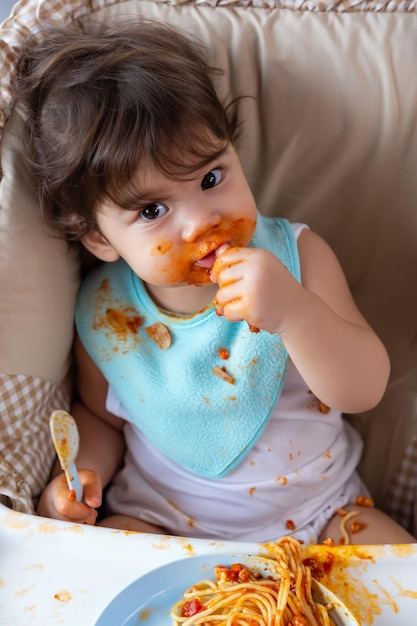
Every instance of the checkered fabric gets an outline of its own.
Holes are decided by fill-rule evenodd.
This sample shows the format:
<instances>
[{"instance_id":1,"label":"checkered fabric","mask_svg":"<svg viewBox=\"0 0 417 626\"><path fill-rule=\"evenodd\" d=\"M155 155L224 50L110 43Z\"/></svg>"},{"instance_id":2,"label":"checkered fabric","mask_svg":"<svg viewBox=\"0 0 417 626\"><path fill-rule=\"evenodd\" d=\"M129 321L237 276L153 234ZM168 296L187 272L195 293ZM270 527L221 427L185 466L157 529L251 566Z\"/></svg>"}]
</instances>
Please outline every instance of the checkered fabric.
<instances>
[{"instance_id":1,"label":"checkered fabric","mask_svg":"<svg viewBox=\"0 0 417 626\"><path fill-rule=\"evenodd\" d=\"M54 410L59 408L69 410L69 394L62 385L58 385L50 381L31 376L2 374L0 381L0 494L10 498L14 510L27 513L34 513L33 502L46 485L53 462L56 458L49 430L49 417Z\"/></svg>"},{"instance_id":2,"label":"checkered fabric","mask_svg":"<svg viewBox=\"0 0 417 626\"><path fill-rule=\"evenodd\" d=\"M413 437L406 450L398 472L391 483L384 509L390 516L407 529L415 536L417 536L417 515L416 507L417 485L417 435Z\"/></svg>"}]
</instances>

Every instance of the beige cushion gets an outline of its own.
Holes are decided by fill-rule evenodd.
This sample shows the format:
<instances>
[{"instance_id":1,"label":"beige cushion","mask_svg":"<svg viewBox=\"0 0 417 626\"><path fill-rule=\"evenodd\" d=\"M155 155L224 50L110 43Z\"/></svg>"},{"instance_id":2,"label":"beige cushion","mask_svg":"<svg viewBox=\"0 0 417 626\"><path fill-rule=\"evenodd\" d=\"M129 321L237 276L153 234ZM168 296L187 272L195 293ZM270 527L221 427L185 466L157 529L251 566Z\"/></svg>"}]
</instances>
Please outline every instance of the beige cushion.
<instances>
[{"instance_id":1,"label":"beige cushion","mask_svg":"<svg viewBox=\"0 0 417 626\"><path fill-rule=\"evenodd\" d=\"M294 221L305 221L331 244L342 262L357 303L388 346L392 361L392 377L385 398L373 412L352 419L366 440L361 472L378 505L389 508L388 492L415 427L417 375L417 298L414 287L417 283L417 175L417 83L415 73L417 14L402 12L392 3L390 12L375 12L376 4L363 2L364 11L349 11L349 4L311 4L312 10L268 9L257 6L211 6L201 3L155 3L145 0L80 0L63 3L57 0L54 19L69 21L76 18L107 20L135 16L154 17L190 32L209 44L215 63L227 72L219 85L220 94L252 96L243 101L244 133L238 150L261 212L270 215L282 215ZM3 165L8 180L7 225L1 227L1 258L0 287L10 304L4 314L1 310L0 345L6 345L0 371L37 374L49 378L62 376L66 369L72 324L71 320L77 265L64 244L48 239L40 224L35 197L28 188L20 157ZM36 285L31 316L27 311L27 284ZM9 223L19 224L19 239L5 236ZM19 333L6 332L3 321L12 315ZM12 150L19 150L19 129ZM19 193L25 193L25 201L15 201ZM11 37L9 50L16 48ZM48 4L39 0L42 9Z\"/></svg>"},{"instance_id":2,"label":"beige cushion","mask_svg":"<svg viewBox=\"0 0 417 626\"><path fill-rule=\"evenodd\" d=\"M65 381L68 373L73 332L73 303L79 279L77 257L64 242L48 236L43 223L33 183L28 172L22 140L22 119L17 108L7 125L0 148L3 173L0 190L0 448L0 494L9 496L16 511L33 512L33 500L42 492L55 457L49 432L49 417L56 408L69 409L68 385Z\"/></svg>"},{"instance_id":3,"label":"beige cushion","mask_svg":"<svg viewBox=\"0 0 417 626\"><path fill-rule=\"evenodd\" d=\"M0 307L1 331L0 372L39 376L57 382L62 381L68 369L69 355L72 339L73 303L78 283L78 272L77 257L64 241L48 235L44 226L33 182L29 175L22 138L23 121L18 107L7 125L1 145L1 162L3 173L0 191L0 244L1 292Z\"/></svg>"}]
</instances>

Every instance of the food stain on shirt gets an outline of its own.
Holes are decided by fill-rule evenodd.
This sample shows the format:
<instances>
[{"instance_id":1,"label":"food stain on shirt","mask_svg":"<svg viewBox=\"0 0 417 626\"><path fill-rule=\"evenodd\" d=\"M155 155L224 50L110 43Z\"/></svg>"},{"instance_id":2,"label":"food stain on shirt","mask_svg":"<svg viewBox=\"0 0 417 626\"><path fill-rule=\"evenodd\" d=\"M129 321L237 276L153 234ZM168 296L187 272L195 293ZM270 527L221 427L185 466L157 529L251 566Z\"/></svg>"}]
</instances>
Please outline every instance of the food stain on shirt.
<instances>
[{"instance_id":1,"label":"food stain on shirt","mask_svg":"<svg viewBox=\"0 0 417 626\"><path fill-rule=\"evenodd\" d=\"M288 480L287 477L283 476L276 477L274 482L278 482L283 486L287 485Z\"/></svg>"},{"instance_id":2,"label":"food stain on shirt","mask_svg":"<svg viewBox=\"0 0 417 626\"><path fill-rule=\"evenodd\" d=\"M330 412L331 408L314 395L312 391L310 390L309 389L307 393L313 397L310 403L306 408L310 408L318 410L321 414L326 414Z\"/></svg>"},{"instance_id":3,"label":"food stain on shirt","mask_svg":"<svg viewBox=\"0 0 417 626\"><path fill-rule=\"evenodd\" d=\"M194 527L195 525L195 520L191 518L190 518L184 513L182 511L173 501L167 500L168 505L171 507L185 518L187 519L188 518L188 525L190 527Z\"/></svg>"}]
</instances>

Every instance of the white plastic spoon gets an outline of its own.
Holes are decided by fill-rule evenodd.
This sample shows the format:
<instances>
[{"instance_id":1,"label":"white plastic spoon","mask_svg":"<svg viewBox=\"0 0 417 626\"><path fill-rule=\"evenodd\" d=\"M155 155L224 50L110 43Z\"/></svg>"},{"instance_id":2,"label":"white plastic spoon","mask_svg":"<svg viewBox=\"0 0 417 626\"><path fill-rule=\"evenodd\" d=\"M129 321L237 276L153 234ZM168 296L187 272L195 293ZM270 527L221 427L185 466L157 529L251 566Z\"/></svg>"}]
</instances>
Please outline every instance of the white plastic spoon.
<instances>
[{"instance_id":1,"label":"white plastic spoon","mask_svg":"<svg viewBox=\"0 0 417 626\"><path fill-rule=\"evenodd\" d=\"M75 495L75 498L70 498L81 503L83 495L83 489L78 474L75 462L79 446L79 432L74 418L64 410L55 410L50 417L50 429L53 442L61 467L65 474L69 489L71 494Z\"/></svg>"}]
</instances>

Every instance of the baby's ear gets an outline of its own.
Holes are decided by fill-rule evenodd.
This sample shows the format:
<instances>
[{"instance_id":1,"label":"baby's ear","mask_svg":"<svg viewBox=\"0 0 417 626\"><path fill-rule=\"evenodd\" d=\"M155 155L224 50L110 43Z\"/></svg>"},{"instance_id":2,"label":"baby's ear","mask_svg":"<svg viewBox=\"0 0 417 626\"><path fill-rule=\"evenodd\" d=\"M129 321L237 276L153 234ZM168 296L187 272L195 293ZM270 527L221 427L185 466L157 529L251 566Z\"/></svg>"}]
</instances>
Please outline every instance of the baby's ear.
<instances>
[{"instance_id":1,"label":"baby's ear","mask_svg":"<svg viewBox=\"0 0 417 626\"><path fill-rule=\"evenodd\" d=\"M116 249L112 245L97 229L92 229L80 240L86 249L102 261L109 262L116 261L120 256Z\"/></svg>"}]
</instances>

